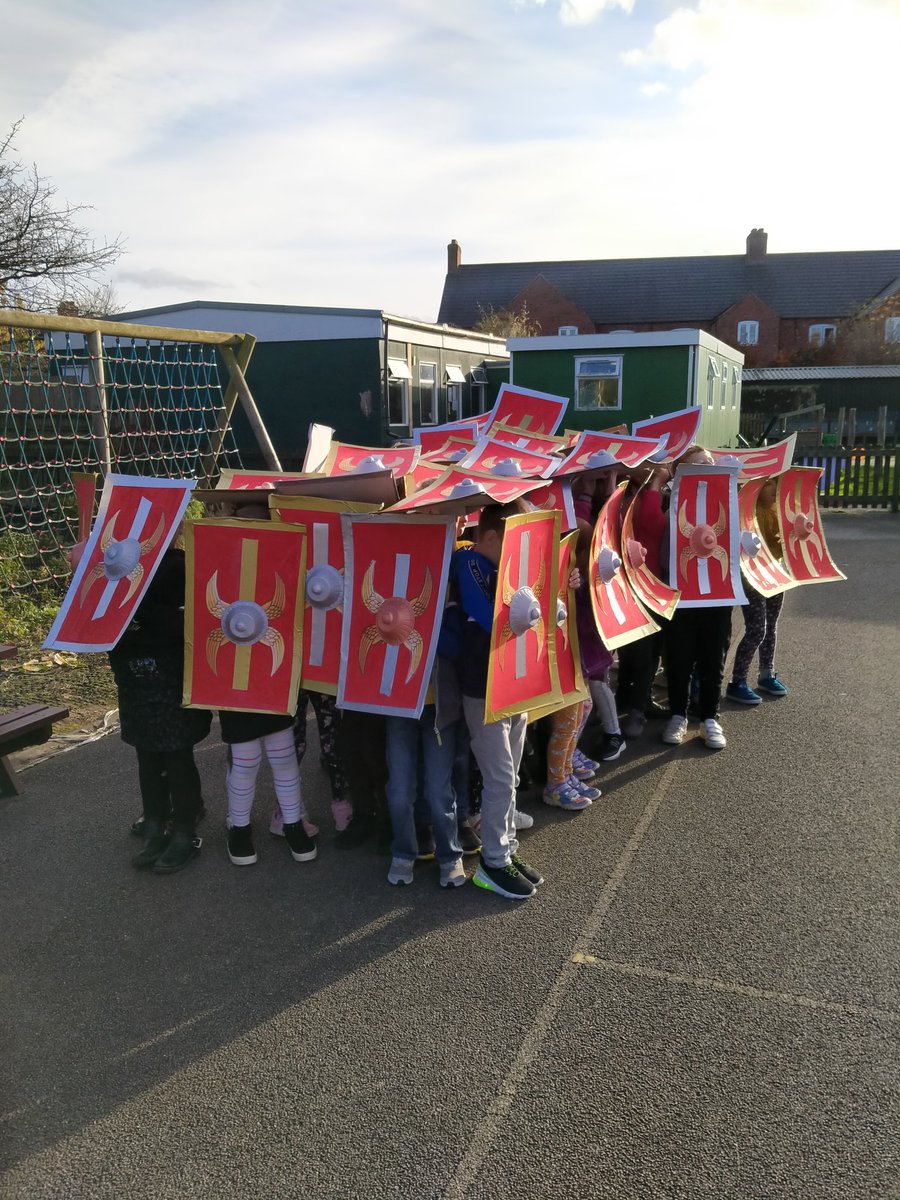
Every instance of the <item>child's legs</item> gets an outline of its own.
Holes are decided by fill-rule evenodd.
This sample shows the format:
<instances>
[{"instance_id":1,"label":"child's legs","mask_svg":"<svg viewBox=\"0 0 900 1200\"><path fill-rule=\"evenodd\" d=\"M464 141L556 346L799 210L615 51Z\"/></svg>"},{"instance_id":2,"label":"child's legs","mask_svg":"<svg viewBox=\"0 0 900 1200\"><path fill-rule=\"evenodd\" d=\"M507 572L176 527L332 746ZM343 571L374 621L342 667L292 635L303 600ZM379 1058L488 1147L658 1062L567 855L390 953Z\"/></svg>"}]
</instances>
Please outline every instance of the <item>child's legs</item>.
<instances>
[{"instance_id":1,"label":"child's legs","mask_svg":"<svg viewBox=\"0 0 900 1200\"><path fill-rule=\"evenodd\" d=\"M387 800L393 835L391 849L393 857L409 861L415 860L418 854L418 843L415 826L414 810L417 788L419 749L419 723L411 718L388 716L386 720L386 756L388 776L386 787Z\"/></svg>"},{"instance_id":2,"label":"child's legs","mask_svg":"<svg viewBox=\"0 0 900 1200\"><path fill-rule=\"evenodd\" d=\"M572 764L571 760L577 740L583 708L581 702L556 711L552 716L552 729L547 748L547 787L559 787L571 773Z\"/></svg>"},{"instance_id":3,"label":"child's legs","mask_svg":"<svg viewBox=\"0 0 900 1200\"><path fill-rule=\"evenodd\" d=\"M347 788L339 756L339 746L341 723L341 713L336 704L336 696L310 691L309 696L315 712L319 736L321 753L330 779L333 801L344 801Z\"/></svg>"},{"instance_id":4,"label":"child's legs","mask_svg":"<svg viewBox=\"0 0 900 1200\"><path fill-rule=\"evenodd\" d=\"M149 751L138 748L136 752L137 756L139 781L144 818L163 825L168 821L170 813L170 796L169 785L165 772L164 755L158 752Z\"/></svg>"},{"instance_id":5,"label":"child's legs","mask_svg":"<svg viewBox=\"0 0 900 1200\"><path fill-rule=\"evenodd\" d=\"M695 654L692 615L695 610L677 609L665 632L665 667L670 710L673 716L686 717L688 704L690 681L694 665Z\"/></svg>"},{"instance_id":6,"label":"child's legs","mask_svg":"<svg viewBox=\"0 0 900 1200\"><path fill-rule=\"evenodd\" d=\"M472 747L482 778L481 823L482 857L489 866L500 867L507 865L518 847L514 834L513 818L518 770L524 743L525 717L505 718L486 725L484 721L484 699L464 696L463 705Z\"/></svg>"},{"instance_id":7,"label":"child's legs","mask_svg":"<svg viewBox=\"0 0 900 1200\"><path fill-rule=\"evenodd\" d=\"M644 713L649 701L660 654L659 634L653 634L623 646L618 649L619 673L619 681L617 691L618 706L624 711Z\"/></svg>"},{"instance_id":8,"label":"child's legs","mask_svg":"<svg viewBox=\"0 0 900 1200\"><path fill-rule=\"evenodd\" d=\"M248 742L231 745L231 764L226 777L226 786L228 802L228 816L231 826L247 826L250 822L250 814L255 794L255 782L262 756L262 742L259 738Z\"/></svg>"},{"instance_id":9,"label":"child's legs","mask_svg":"<svg viewBox=\"0 0 900 1200\"><path fill-rule=\"evenodd\" d=\"M759 671L760 677L771 676L774 672L774 666L777 636L777 624L784 600L784 592L765 599L765 616L766 626L765 635L759 647Z\"/></svg>"},{"instance_id":10,"label":"child's legs","mask_svg":"<svg viewBox=\"0 0 900 1200\"><path fill-rule=\"evenodd\" d=\"M456 747L455 726L451 725L438 732L434 728L434 709L427 705L419 723L425 797L428 805L430 821L435 839L437 861L442 864L456 861L462 854L457 831L457 811L452 780Z\"/></svg>"},{"instance_id":11,"label":"child's legs","mask_svg":"<svg viewBox=\"0 0 900 1200\"><path fill-rule=\"evenodd\" d=\"M277 800L286 824L294 824L303 816L301 800L299 764L297 760L292 727L266 735L262 740L272 773Z\"/></svg>"},{"instance_id":12,"label":"child's legs","mask_svg":"<svg viewBox=\"0 0 900 1200\"><path fill-rule=\"evenodd\" d=\"M189 747L161 754L165 770L172 816L173 828L183 832L194 833L202 805L202 798L200 777L195 762L193 748Z\"/></svg>"},{"instance_id":13,"label":"child's legs","mask_svg":"<svg viewBox=\"0 0 900 1200\"><path fill-rule=\"evenodd\" d=\"M469 817L470 801L469 795L470 787L470 753L471 749L468 728L463 717L455 723L454 730L455 749L452 776L452 781L455 797L458 823L464 821Z\"/></svg>"},{"instance_id":14,"label":"child's legs","mask_svg":"<svg viewBox=\"0 0 900 1200\"><path fill-rule=\"evenodd\" d=\"M764 639L767 625L766 600L760 593L748 585L744 585L748 601L742 608L745 630L744 634L736 649L732 672L732 681L737 682L746 680L754 656Z\"/></svg>"},{"instance_id":15,"label":"child's legs","mask_svg":"<svg viewBox=\"0 0 900 1200\"><path fill-rule=\"evenodd\" d=\"M718 714L722 683L731 637L732 605L692 610L699 615L695 624L694 649L699 685L700 720L715 719Z\"/></svg>"},{"instance_id":16,"label":"child's legs","mask_svg":"<svg viewBox=\"0 0 900 1200\"><path fill-rule=\"evenodd\" d=\"M620 730L614 694L606 681L607 672L604 676L589 680L589 687L594 707L604 733L609 735L620 734Z\"/></svg>"}]
</instances>

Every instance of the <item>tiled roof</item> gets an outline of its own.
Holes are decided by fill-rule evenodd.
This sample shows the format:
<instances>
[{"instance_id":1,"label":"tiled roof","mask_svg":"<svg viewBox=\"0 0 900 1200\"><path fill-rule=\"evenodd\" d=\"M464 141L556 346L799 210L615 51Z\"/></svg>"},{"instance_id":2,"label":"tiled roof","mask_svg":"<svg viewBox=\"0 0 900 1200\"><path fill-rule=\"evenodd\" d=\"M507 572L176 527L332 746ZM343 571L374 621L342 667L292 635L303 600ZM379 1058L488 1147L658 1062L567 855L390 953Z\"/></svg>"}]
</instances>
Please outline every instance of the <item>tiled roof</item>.
<instances>
[{"instance_id":1,"label":"tiled roof","mask_svg":"<svg viewBox=\"0 0 900 1200\"><path fill-rule=\"evenodd\" d=\"M900 281L900 251L871 251L771 254L754 262L741 255L462 265L446 277L438 321L465 327L474 326L483 310L506 308L532 280L541 275L592 318L595 324L711 321L748 293L753 293L783 317L841 317Z\"/></svg>"}]
</instances>

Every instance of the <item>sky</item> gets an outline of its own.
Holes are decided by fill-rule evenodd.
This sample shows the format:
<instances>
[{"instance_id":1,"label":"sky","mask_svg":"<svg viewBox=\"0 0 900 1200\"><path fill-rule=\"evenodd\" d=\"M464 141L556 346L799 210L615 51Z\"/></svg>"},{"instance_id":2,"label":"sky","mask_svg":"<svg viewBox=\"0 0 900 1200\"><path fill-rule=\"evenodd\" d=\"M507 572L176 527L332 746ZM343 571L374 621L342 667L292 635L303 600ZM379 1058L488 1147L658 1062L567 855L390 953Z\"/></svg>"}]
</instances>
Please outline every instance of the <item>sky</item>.
<instances>
[{"instance_id":1,"label":"sky","mask_svg":"<svg viewBox=\"0 0 900 1200\"><path fill-rule=\"evenodd\" d=\"M437 317L450 239L460 242L463 263L742 253L750 228L765 226L770 252L881 249L900 247L900 163L896 151L896 66L900 35L900 0L317 0L145 0L29 0L6 13L0 47L0 132L24 116L14 147L71 201L93 206L83 219L98 239L121 235L127 250L109 275L123 309L195 300L373 308L430 321Z\"/></svg>"}]
</instances>

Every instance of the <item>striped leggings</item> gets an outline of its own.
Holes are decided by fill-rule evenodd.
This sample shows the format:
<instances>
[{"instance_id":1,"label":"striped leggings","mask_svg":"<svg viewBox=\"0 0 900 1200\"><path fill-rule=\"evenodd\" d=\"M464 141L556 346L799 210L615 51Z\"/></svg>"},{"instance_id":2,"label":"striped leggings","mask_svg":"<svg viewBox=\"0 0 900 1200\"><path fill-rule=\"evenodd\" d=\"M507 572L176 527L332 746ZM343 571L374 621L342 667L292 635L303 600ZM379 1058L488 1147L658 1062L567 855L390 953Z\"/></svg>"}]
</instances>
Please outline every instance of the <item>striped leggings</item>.
<instances>
[{"instance_id":1,"label":"striped leggings","mask_svg":"<svg viewBox=\"0 0 900 1200\"><path fill-rule=\"evenodd\" d=\"M276 796L286 824L295 824L304 815L301 798L299 765L297 761L292 728L288 728L248 742L234 744L231 748L231 764L226 777L229 822L234 826L247 826L250 822L250 815L255 795L256 780L264 749L272 771Z\"/></svg>"}]
</instances>

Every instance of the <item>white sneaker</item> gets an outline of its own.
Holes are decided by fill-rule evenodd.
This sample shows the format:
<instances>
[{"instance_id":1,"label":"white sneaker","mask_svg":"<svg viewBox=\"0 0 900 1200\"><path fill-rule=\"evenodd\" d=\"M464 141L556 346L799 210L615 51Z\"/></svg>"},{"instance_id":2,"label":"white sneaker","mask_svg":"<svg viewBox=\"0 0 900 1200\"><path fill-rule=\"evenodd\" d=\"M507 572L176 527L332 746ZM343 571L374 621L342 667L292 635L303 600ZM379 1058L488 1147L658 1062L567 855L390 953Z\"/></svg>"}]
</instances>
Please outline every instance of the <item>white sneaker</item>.
<instances>
[{"instance_id":1,"label":"white sneaker","mask_svg":"<svg viewBox=\"0 0 900 1200\"><path fill-rule=\"evenodd\" d=\"M462 886L466 883L467 877L460 858L449 863L440 864L440 886L444 888L453 888Z\"/></svg>"},{"instance_id":2,"label":"white sneaker","mask_svg":"<svg viewBox=\"0 0 900 1200\"><path fill-rule=\"evenodd\" d=\"M515 809L514 814L514 826L516 830L524 830L532 827L534 823L533 817L522 811Z\"/></svg>"},{"instance_id":3,"label":"white sneaker","mask_svg":"<svg viewBox=\"0 0 900 1200\"><path fill-rule=\"evenodd\" d=\"M670 718L662 734L662 742L671 745L680 745L683 743L687 729L687 718L675 715Z\"/></svg>"},{"instance_id":4,"label":"white sneaker","mask_svg":"<svg viewBox=\"0 0 900 1200\"><path fill-rule=\"evenodd\" d=\"M412 884L414 876L414 861L393 857L391 863L387 878L389 883L395 886L406 886Z\"/></svg>"},{"instance_id":5,"label":"white sneaker","mask_svg":"<svg viewBox=\"0 0 900 1200\"><path fill-rule=\"evenodd\" d=\"M715 749L724 749L727 743L721 725L714 719L706 719L701 724L701 729L705 744L708 748Z\"/></svg>"}]
</instances>

